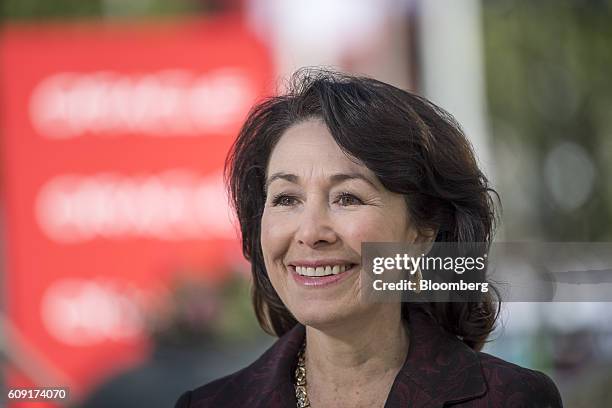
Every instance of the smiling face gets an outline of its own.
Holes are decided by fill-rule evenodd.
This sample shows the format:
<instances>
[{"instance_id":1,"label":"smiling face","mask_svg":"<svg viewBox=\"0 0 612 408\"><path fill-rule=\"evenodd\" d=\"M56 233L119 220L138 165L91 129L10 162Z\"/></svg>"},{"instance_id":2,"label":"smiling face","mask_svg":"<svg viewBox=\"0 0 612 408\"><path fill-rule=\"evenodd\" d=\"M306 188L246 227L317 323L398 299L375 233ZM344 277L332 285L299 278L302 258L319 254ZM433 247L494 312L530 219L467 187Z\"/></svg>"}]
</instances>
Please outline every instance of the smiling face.
<instances>
[{"instance_id":1,"label":"smiling face","mask_svg":"<svg viewBox=\"0 0 612 408\"><path fill-rule=\"evenodd\" d=\"M284 304L302 324L320 328L339 323L350 318L354 322L366 317L377 308L390 307L392 304L360 304L361 242L414 242L417 235L408 218L407 206L403 196L386 190L373 173L366 167L351 160L337 145L323 122L314 119L302 122L288 129L279 140L270 157L267 170L267 196L261 223L261 242L265 265L272 284Z\"/></svg>"}]
</instances>

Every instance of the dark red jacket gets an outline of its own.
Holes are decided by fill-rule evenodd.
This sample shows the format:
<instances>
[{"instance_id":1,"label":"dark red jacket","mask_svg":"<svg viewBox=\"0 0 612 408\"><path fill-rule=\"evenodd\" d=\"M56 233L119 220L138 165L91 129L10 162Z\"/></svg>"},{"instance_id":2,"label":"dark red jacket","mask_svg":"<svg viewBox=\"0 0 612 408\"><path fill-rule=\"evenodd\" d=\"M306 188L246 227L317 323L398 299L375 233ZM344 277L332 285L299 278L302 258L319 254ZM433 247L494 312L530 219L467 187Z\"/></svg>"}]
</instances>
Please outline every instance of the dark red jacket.
<instances>
[{"instance_id":1,"label":"dark red jacket","mask_svg":"<svg viewBox=\"0 0 612 408\"><path fill-rule=\"evenodd\" d=\"M467 408L502 407L562 407L560 395L553 381L543 373L524 368L482 352L475 352L454 336L444 331L433 319L422 311L411 311L408 324L410 340L408 353L405 363L396 377L384 408L400 407L423 408L450 406ZM298 325L282 337L253 364L235 373L183 394L177 402L175 408L232 407L285 407L292 408L296 406L293 384L293 374L298 350L304 340L305 330L302 325Z\"/></svg>"}]
</instances>

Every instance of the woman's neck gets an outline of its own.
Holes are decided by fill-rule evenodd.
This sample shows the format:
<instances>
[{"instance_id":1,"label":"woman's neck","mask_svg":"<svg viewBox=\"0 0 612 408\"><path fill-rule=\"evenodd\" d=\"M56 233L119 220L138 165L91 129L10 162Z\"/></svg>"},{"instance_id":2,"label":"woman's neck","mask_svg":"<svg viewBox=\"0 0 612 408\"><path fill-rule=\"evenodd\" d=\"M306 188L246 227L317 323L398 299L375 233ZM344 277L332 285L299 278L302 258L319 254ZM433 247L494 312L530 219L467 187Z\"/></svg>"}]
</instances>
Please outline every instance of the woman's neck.
<instances>
[{"instance_id":1,"label":"woman's neck","mask_svg":"<svg viewBox=\"0 0 612 408\"><path fill-rule=\"evenodd\" d=\"M375 309L367 319L353 320L329 328L319 329L307 326L306 331L306 365L309 397L314 407L322 405L323 401L338 403L335 397L345 398L349 395L362 400L359 394L381 393L383 403L396 376L405 361L408 349L409 336L401 318L401 312L397 305L387 304Z\"/></svg>"}]
</instances>

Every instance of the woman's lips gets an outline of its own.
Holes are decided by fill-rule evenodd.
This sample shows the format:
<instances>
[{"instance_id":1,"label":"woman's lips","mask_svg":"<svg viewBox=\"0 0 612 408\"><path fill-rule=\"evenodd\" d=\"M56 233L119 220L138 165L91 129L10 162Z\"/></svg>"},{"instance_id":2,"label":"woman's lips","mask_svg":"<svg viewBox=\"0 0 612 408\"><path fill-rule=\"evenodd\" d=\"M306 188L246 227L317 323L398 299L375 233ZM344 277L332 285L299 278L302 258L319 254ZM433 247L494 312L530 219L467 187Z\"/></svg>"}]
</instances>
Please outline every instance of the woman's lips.
<instances>
[{"instance_id":1,"label":"woman's lips","mask_svg":"<svg viewBox=\"0 0 612 408\"><path fill-rule=\"evenodd\" d=\"M293 278L299 285L307 287L325 287L342 281L354 273L358 268L359 264L351 264L350 268L344 271L337 274L333 274L324 276L307 276L301 275L296 272L296 267L291 264L288 268Z\"/></svg>"}]
</instances>

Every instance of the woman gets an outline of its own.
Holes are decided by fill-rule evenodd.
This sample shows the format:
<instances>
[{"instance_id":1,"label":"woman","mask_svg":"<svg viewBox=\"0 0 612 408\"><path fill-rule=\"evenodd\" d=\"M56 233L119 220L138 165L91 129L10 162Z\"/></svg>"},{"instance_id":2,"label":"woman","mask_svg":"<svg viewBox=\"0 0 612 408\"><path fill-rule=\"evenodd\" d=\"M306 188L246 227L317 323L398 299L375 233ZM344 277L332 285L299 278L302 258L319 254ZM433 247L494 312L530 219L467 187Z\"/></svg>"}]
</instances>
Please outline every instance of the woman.
<instances>
[{"instance_id":1,"label":"woman","mask_svg":"<svg viewBox=\"0 0 612 408\"><path fill-rule=\"evenodd\" d=\"M514 365L479 351L493 329L499 310L491 295L481 302L447 303L360 303L361 242L491 242L495 215L488 182L478 168L469 143L452 116L425 99L376 80L317 70L298 71L290 92L265 101L252 110L231 151L226 167L230 193L240 223L244 256L251 262L254 283L253 302L261 327L280 339L254 363L241 371L182 395L176 407L499 407L561 407L558 389L546 375Z\"/></svg>"}]
</instances>

